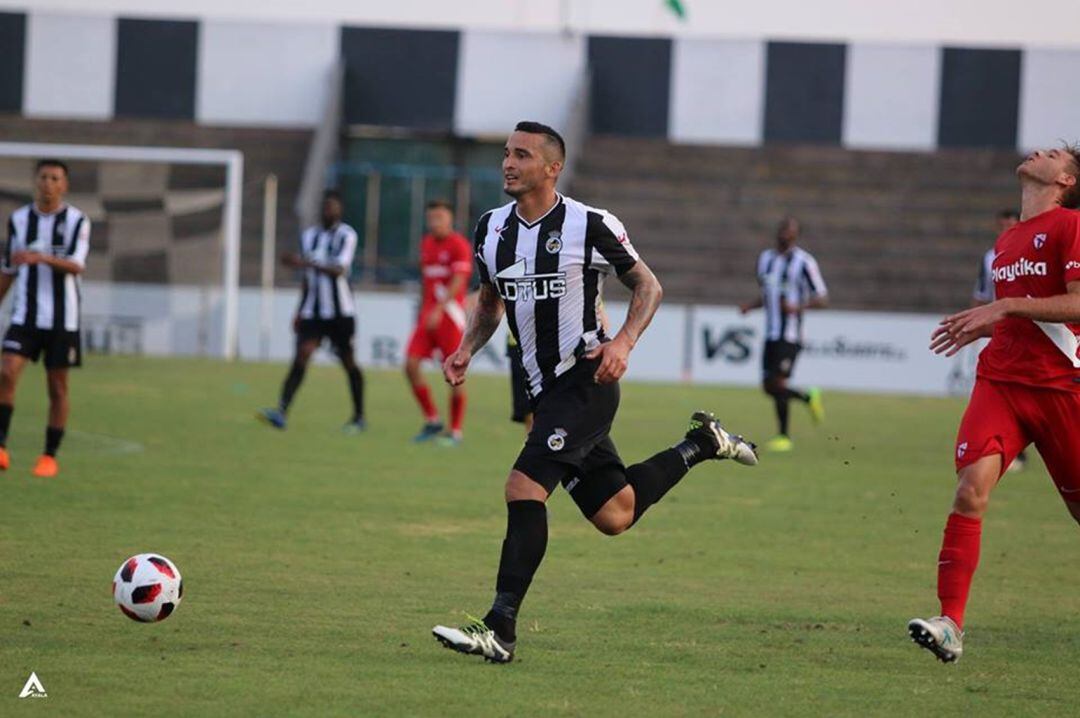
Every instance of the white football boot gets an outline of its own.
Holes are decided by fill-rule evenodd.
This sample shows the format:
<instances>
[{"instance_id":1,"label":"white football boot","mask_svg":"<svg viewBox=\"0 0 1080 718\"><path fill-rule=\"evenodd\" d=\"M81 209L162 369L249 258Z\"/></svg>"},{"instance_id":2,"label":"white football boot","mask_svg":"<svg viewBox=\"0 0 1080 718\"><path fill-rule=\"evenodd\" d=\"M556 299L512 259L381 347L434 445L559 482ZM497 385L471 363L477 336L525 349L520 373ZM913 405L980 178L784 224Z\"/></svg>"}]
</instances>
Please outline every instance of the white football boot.
<instances>
[{"instance_id":1,"label":"white football boot","mask_svg":"<svg viewBox=\"0 0 1080 718\"><path fill-rule=\"evenodd\" d=\"M507 663L513 660L515 644L501 640L482 620L475 620L470 624L457 628L438 625L433 628L432 632L434 636L443 646L464 654L481 655L487 661L494 663Z\"/></svg>"},{"instance_id":2,"label":"white football boot","mask_svg":"<svg viewBox=\"0 0 1080 718\"><path fill-rule=\"evenodd\" d=\"M940 660L945 663L954 662L959 659L963 652L963 633L951 618L943 616L938 616L927 619L912 619L908 624L908 630L911 637L914 642L930 651Z\"/></svg>"},{"instance_id":3,"label":"white football boot","mask_svg":"<svg viewBox=\"0 0 1080 718\"><path fill-rule=\"evenodd\" d=\"M714 440L717 446L715 455L708 458L720 460L725 459L731 459L743 465L755 466L758 462L756 447L753 443L747 441L741 436L729 433L724 428L711 412L699 411L693 414L690 420L687 437L696 432L707 432Z\"/></svg>"}]
</instances>

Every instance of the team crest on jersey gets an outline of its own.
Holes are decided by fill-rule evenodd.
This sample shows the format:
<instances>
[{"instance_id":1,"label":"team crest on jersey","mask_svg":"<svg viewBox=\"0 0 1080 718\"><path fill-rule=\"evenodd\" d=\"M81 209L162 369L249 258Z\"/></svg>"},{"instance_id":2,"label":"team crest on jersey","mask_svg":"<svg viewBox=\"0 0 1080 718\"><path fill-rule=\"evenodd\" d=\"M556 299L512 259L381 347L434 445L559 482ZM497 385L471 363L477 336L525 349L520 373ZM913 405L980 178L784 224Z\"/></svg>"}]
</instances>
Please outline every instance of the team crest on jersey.
<instances>
[{"instance_id":1,"label":"team crest on jersey","mask_svg":"<svg viewBox=\"0 0 1080 718\"><path fill-rule=\"evenodd\" d=\"M1036 250L1041 250L1045 244L1047 237L1047 233L1038 233L1034 235L1033 242Z\"/></svg>"},{"instance_id":2,"label":"team crest on jersey","mask_svg":"<svg viewBox=\"0 0 1080 718\"><path fill-rule=\"evenodd\" d=\"M554 230L549 233L545 245L546 251L550 254L555 254L559 252L563 245L561 238L561 232L558 230Z\"/></svg>"},{"instance_id":3,"label":"team crest on jersey","mask_svg":"<svg viewBox=\"0 0 1080 718\"><path fill-rule=\"evenodd\" d=\"M563 449L565 445L565 437L568 435L564 428L556 428L553 432L547 439L547 446L552 451L559 451Z\"/></svg>"}]
</instances>

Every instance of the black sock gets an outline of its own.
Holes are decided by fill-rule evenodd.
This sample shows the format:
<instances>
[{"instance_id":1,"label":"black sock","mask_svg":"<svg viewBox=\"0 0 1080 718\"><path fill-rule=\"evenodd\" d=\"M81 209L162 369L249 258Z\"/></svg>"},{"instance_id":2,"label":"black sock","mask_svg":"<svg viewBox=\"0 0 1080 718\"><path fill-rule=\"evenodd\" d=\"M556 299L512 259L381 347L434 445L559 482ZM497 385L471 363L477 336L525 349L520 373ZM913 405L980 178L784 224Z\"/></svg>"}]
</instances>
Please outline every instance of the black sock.
<instances>
[{"instance_id":1,"label":"black sock","mask_svg":"<svg viewBox=\"0 0 1080 718\"><path fill-rule=\"evenodd\" d=\"M364 403L363 399L364 391L364 380L362 372L358 366L354 365L347 369L348 378L354 411L353 421L362 420L364 415Z\"/></svg>"},{"instance_id":2,"label":"black sock","mask_svg":"<svg viewBox=\"0 0 1080 718\"><path fill-rule=\"evenodd\" d=\"M484 621L501 639L512 642L516 640L516 621L517 613L546 551L548 528L545 502L533 500L518 500L507 502L508 518L506 536L503 543L497 579L495 600Z\"/></svg>"},{"instance_id":3,"label":"black sock","mask_svg":"<svg viewBox=\"0 0 1080 718\"><path fill-rule=\"evenodd\" d=\"M0 404L0 447L6 447L6 443L13 412L13 406L10 404Z\"/></svg>"},{"instance_id":4,"label":"black sock","mask_svg":"<svg viewBox=\"0 0 1080 718\"><path fill-rule=\"evenodd\" d=\"M779 435L788 436L789 416L789 398L786 392L773 395L779 427Z\"/></svg>"},{"instance_id":5,"label":"black sock","mask_svg":"<svg viewBox=\"0 0 1080 718\"><path fill-rule=\"evenodd\" d=\"M633 487L635 495L634 522L636 523L648 508L659 501L669 490L679 482L693 464L699 463L703 458L694 457L691 461L687 461L681 447L694 440L688 439L678 446L661 452L643 462L629 466L626 470L627 483ZM703 455L702 447L697 447Z\"/></svg>"},{"instance_id":6,"label":"black sock","mask_svg":"<svg viewBox=\"0 0 1080 718\"><path fill-rule=\"evenodd\" d=\"M292 402L295 393L303 380L306 369L306 365L298 361L294 361L290 368L283 385L279 404L279 408L282 413L286 413Z\"/></svg>"},{"instance_id":7,"label":"black sock","mask_svg":"<svg viewBox=\"0 0 1080 718\"><path fill-rule=\"evenodd\" d=\"M786 391L789 398L795 399L804 403L807 403L811 400L808 394L798 389L788 388Z\"/></svg>"},{"instance_id":8,"label":"black sock","mask_svg":"<svg viewBox=\"0 0 1080 718\"><path fill-rule=\"evenodd\" d=\"M44 454L50 456L55 457L64 435L64 427L59 427L47 426L46 433L45 449Z\"/></svg>"},{"instance_id":9,"label":"black sock","mask_svg":"<svg viewBox=\"0 0 1080 718\"><path fill-rule=\"evenodd\" d=\"M673 448L681 457L686 469L690 468L716 455L718 448L715 438L704 432L696 431L691 433Z\"/></svg>"}]
</instances>

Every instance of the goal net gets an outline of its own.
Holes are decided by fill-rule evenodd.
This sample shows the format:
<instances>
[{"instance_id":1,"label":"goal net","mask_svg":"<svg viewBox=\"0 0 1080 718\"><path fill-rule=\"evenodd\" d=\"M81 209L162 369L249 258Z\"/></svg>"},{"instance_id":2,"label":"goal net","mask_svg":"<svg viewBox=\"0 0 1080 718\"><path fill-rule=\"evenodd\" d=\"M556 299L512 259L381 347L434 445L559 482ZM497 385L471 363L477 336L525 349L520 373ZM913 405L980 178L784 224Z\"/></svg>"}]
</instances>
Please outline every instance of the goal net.
<instances>
[{"instance_id":1,"label":"goal net","mask_svg":"<svg viewBox=\"0 0 1080 718\"><path fill-rule=\"evenodd\" d=\"M32 200L35 161L44 157L62 159L70 167L69 203L84 211L92 221L91 247L83 280L83 328L85 349L90 352L236 357L238 342L240 227L243 198L243 156L239 151L121 146L18 143L0 143L0 213L5 220L15 208ZM0 321L7 323L8 313L5 306Z\"/></svg>"}]
</instances>

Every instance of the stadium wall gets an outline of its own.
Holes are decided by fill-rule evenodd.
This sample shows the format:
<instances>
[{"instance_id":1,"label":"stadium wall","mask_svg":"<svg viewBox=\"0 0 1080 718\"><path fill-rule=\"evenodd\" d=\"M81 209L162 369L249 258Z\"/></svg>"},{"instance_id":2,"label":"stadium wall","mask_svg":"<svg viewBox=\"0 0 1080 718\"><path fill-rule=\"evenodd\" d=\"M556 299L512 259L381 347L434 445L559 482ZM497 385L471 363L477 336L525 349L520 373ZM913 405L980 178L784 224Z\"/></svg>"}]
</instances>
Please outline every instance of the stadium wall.
<instances>
[{"instance_id":1,"label":"stadium wall","mask_svg":"<svg viewBox=\"0 0 1080 718\"><path fill-rule=\"evenodd\" d=\"M933 356L927 349L929 335L940 318L936 315L865 312L821 311L807 315L805 349L799 361L799 381L831 389L938 396L968 392L973 376L973 354L966 354L952 360ZM212 287L86 282L84 290L84 324L88 352L155 355L220 355L220 290ZM758 315L743 316L733 307L677 304L664 304L634 352L628 376L630 380L754 386L760 382L762 318ZM363 365L384 368L400 367L418 308L415 293L357 293L358 314L357 357ZM290 323L298 300L294 290L275 290L270 299L270 335L261 334L259 289L241 289L239 355L241 359L289 361L295 345ZM501 373L507 371L504 352L506 328L503 324L473 365L477 372ZM625 315L626 304L611 301L607 311L617 325Z\"/></svg>"},{"instance_id":2,"label":"stadium wall","mask_svg":"<svg viewBox=\"0 0 1080 718\"><path fill-rule=\"evenodd\" d=\"M54 12L85 12L152 17L172 17L182 12L188 18L262 20L287 23L320 22L386 27L531 31L634 35L663 35L725 37L774 37L784 39L902 41L952 44L1070 46L1078 44L1070 18L1076 10L1074 0L1030 0L1022 5L995 0L778 0L766 3L725 0L680 0L684 16L675 13L667 0L472 0L454 3L443 0L399 0L395 2L357 2L353 0L307 0L303 2L268 2L261 0L101 0L34 0L33 7ZM26 0L0 0L0 6L21 10L27 6Z\"/></svg>"},{"instance_id":3,"label":"stadium wall","mask_svg":"<svg viewBox=\"0 0 1080 718\"><path fill-rule=\"evenodd\" d=\"M852 30L845 40L817 38L809 31L797 38L766 22L746 36L690 33L664 21L647 37L624 23L571 23L569 33L526 14L521 22L479 23L469 2L447 7L443 16L461 21L452 27L380 24L376 15L359 19L341 3L339 16L311 11L302 21L270 13L238 19L186 7L183 19L162 13L169 4L140 2L138 12L117 2L113 13L78 14L59 1L30 12L0 12L0 111L35 117L76 119L149 118L196 121L200 124L311 128L319 121L335 59L341 57L346 65L345 112L348 123L472 135L502 135L513 121L526 116L564 126L581 73L592 72L592 132L667 138L676 142L755 145L776 142L924 151L944 147L1024 148L1052 143L1080 124L1080 85L1072 81L1080 67L1078 42L1037 42L1014 28L987 45L981 35L930 38L888 26L890 41ZM627 17L646 12L637 2L619 11ZM696 11L712 18L714 3L701 3ZM521 68L529 67L529 82L521 82ZM770 15L785 14L769 4Z\"/></svg>"}]
</instances>

